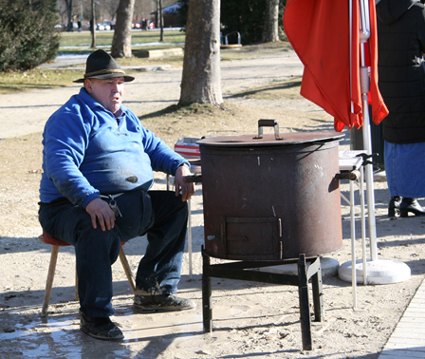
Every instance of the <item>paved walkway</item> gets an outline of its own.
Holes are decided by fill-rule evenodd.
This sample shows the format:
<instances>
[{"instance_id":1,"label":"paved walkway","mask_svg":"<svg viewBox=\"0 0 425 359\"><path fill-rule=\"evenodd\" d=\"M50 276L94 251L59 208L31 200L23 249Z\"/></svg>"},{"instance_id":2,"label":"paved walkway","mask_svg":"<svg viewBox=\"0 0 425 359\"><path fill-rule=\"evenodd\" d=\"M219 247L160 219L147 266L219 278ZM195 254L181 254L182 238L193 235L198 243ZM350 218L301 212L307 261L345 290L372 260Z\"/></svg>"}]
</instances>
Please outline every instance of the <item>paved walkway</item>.
<instances>
[{"instance_id":1,"label":"paved walkway","mask_svg":"<svg viewBox=\"0 0 425 359\"><path fill-rule=\"evenodd\" d=\"M401 319L395 329L380 355L378 359L411 359L425 358L425 281L423 281Z\"/></svg>"}]
</instances>

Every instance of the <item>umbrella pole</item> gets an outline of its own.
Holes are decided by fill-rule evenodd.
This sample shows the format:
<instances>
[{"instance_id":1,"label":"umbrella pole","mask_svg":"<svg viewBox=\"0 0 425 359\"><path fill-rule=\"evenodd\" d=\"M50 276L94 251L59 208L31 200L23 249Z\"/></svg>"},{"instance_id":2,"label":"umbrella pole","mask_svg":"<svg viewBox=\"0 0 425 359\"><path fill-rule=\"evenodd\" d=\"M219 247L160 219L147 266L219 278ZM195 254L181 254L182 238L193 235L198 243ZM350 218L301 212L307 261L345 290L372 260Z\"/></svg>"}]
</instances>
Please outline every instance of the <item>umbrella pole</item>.
<instances>
[{"instance_id":1,"label":"umbrella pole","mask_svg":"<svg viewBox=\"0 0 425 359\"><path fill-rule=\"evenodd\" d=\"M375 203L373 177L373 165L368 163L365 167L366 173L367 200L371 261L366 261L363 252L363 263L357 263L354 259L341 265L339 271L341 280L347 277L350 269L353 271L352 280L363 277L364 283L375 284L386 284L402 282L410 279L411 273L410 269L405 263L392 260L378 259L377 250L377 240L375 210ZM362 132L364 149L367 155L371 155L372 151L368 96L370 81L365 59L365 52L368 40L370 36L370 25L369 0L354 0L359 1L360 17L360 81L362 100L363 126ZM356 301L354 297L354 308L356 305ZM352 288L355 290L354 283ZM363 270L363 276L360 274ZM356 267L354 272L353 266Z\"/></svg>"},{"instance_id":2,"label":"umbrella pole","mask_svg":"<svg viewBox=\"0 0 425 359\"><path fill-rule=\"evenodd\" d=\"M368 69L366 65L365 54L367 41L370 37L370 25L369 0L360 0L360 85L362 100L363 126L362 128L363 142L364 149L369 156L372 155L371 133L368 100L368 93L370 90L370 79L368 73ZM366 165L367 202L368 204L368 218L370 242L371 258L372 262L378 260L377 253L377 239L376 230L375 207L374 189L373 180L373 164L370 163Z\"/></svg>"},{"instance_id":3,"label":"umbrella pole","mask_svg":"<svg viewBox=\"0 0 425 359\"><path fill-rule=\"evenodd\" d=\"M373 165L368 163L365 167L366 176L368 219L371 256L371 261L365 262L365 258L363 258L363 263L364 285L366 281L371 284L386 284L402 282L410 279L411 274L411 270L405 263L393 260L378 259L377 248L377 234L376 229L375 206L374 188L373 179ZM368 155L372 154L370 122L367 92L363 93L362 87L363 125L363 141L364 149ZM361 43L361 82L363 82L362 78L367 75L367 68L364 67L364 43ZM362 74L364 70L364 76Z\"/></svg>"},{"instance_id":4,"label":"umbrella pole","mask_svg":"<svg viewBox=\"0 0 425 359\"><path fill-rule=\"evenodd\" d=\"M401 282L409 279L411 274L410 268L404 263L396 261L378 259L377 250L377 240L375 210L375 203L373 177L373 164L366 164L367 205L368 209L368 217L371 257L371 261L367 263L368 268L363 268L364 272L367 269L367 274L375 278L369 281L373 284L385 284ZM368 155L372 155L372 147L368 99L368 94L370 86L370 80L365 59L365 53L367 42L370 36L370 23L369 0L360 0L360 22L361 26L360 33L360 80L362 99L363 125L363 142L364 148Z\"/></svg>"},{"instance_id":5,"label":"umbrella pole","mask_svg":"<svg viewBox=\"0 0 425 359\"><path fill-rule=\"evenodd\" d=\"M370 79L368 73L368 69L366 65L365 54L367 42L370 37L370 25L369 0L360 0L360 76L360 86L362 97L363 129L362 127L363 143L364 149L369 157L372 155L371 133L368 100L368 94L370 90ZM377 243L375 211L374 185L373 182L373 164L370 163L365 166L367 190L368 216L369 232L370 240L371 260L373 261L377 260Z\"/></svg>"},{"instance_id":6,"label":"umbrella pole","mask_svg":"<svg viewBox=\"0 0 425 359\"><path fill-rule=\"evenodd\" d=\"M368 219L370 242L371 261L375 261L378 259L377 252L377 238L376 229L375 206L374 188L373 171L373 164L367 164L365 169L367 190L366 194L367 196ZM372 155L371 135L369 114L368 107L368 97L367 93L362 95L363 99L363 125L362 130L364 149L368 155Z\"/></svg>"}]
</instances>

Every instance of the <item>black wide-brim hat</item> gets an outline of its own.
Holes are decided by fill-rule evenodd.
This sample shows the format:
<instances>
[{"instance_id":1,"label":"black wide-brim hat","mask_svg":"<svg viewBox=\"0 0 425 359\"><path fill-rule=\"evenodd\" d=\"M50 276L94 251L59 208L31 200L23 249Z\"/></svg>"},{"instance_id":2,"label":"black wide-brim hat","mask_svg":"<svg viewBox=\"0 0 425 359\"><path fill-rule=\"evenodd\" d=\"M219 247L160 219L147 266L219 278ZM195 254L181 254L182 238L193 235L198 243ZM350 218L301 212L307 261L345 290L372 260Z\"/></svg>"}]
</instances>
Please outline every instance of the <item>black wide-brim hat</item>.
<instances>
[{"instance_id":1,"label":"black wide-brim hat","mask_svg":"<svg viewBox=\"0 0 425 359\"><path fill-rule=\"evenodd\" d=\"M119 77L123 77L125 82L129 82L134 80L135 78L131 76L126 75L124 71L115 60L112 56L109 55L105 50L99 49L88 56L86 63L86 70L84 76L84 78L73 81L75 83L81 83L85 81L85 79L96 79L105 80Z\"/></svg>"}]
</instances>

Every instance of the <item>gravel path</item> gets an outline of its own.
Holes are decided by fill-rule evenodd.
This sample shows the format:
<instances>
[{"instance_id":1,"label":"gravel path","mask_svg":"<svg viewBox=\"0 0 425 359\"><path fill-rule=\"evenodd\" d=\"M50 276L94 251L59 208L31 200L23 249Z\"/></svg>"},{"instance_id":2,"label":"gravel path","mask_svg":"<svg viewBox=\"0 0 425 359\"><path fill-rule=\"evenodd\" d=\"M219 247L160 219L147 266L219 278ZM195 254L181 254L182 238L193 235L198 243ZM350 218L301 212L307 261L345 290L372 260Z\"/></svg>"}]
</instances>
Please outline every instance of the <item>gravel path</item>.
<instances>
[{"instance_id":1,"label":"gravel path","mask_svg":"<svg viewBox=\"0 0 425 359\"><path fill-rule=\"evenodd\" d=\"M180 295L194 299L198 306L195 311L141 315L133 313L131 291L119 261L113 265L115 322L123 329L125 341L117 343L100 342L79 333L78 303L74 301L75 259L72 247L61 248L47 318L40 317L48 265L50 260L50 248L36 239L41 232L37 217L38 190L41 164L41 133L47 117L79 89L79 85L60 89L37 91L1 96L0 101L2 131L0 145L0 266L0 358L73 358L77 359L110 358L210 359L223 358L277 358L377 359L423 279L425 271L424 220L420 217L391 220L387 217L388 190L385 182L374 182L379 258L402 261L412 269L412 277L409 281L387 285L358 285L357 290L358 307L353 309L353 292L351 284L333 276L324 278L324 299L326 321L312 324L313 351L302 351L298 291L296 287L222 279L213 279L213 333L203 334L201 279L202 271L201 246L204 242L202 190L200 184L192 200L193 272L190 276L188 252L184 256ZM293 51L256 59L222 62L222 91L227 100L232 94L302 74L302 66ZM164 68L137 74L135 81L126 86L126 105L139 116L153 112L178 102L180 91L181 69ZM296 97L287 101L280 99L259 100L248 95L231 99L257 120L259 114L279 115L283 129L294 128L299 131L332 129L332 119L318 115L320 111L308 101ZM342 201L343 248L331 256L341 264L351 260L349 205ZM146 246L146 240L137 237L124 246L133 274ZM342 182L341 193L348 198L348 181ZM154 185L164 188L165 182L162 176ZM222 124L205 123L205 127L218 127ZM397 357L404 358L403 352L392 351ZM357 238L360 232L357 210ZM162 117L168 127L172 122ZM357 259L361 256L358 242Z\"/></svg>"},{"instance_id":2,"label":"gravel path","mask_svg":"<svg viewBox=\"0 0 425 359\"><path fill-rule=\"evenodd\" d=\"M78 92L81 85L76 83L75 85L63 88L33 91L21 93L4 95L0 96L0 110L2 114L0 118L1 133L0 138L9 138L43 131L44 124L51 114L70 98L74 94ZM292 51L253 59L222 62L221 71L223 97L242 90L268 84L274 81L280 81L295 76L302 75L303 67L296 54ZM180 97L180 86L182 74L182 69L162 67L135 75L135 81L127 84L124 104L139 116L147 114L177 103ZM62 63L64 68L72 64L75 65L75 59L70 62L63 58ZM78 62L85 62L85 58L79 58ZM62 67L58 63L57 68Z\"/></svg>"}]
</instances>

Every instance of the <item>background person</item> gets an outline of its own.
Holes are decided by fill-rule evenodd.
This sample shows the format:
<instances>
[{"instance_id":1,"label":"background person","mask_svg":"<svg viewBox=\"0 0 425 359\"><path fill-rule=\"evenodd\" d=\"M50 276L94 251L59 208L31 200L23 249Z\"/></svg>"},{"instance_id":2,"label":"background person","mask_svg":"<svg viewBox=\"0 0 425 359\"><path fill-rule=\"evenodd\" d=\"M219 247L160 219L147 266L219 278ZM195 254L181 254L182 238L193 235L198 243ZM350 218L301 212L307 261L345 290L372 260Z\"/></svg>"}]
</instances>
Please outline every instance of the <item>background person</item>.
<instances>
[{"instance_id":1,"label":"background person","mask_svg":"<svg viewBox=\"0 0 425 359\"><path fill-rule=\"evenodd\" d=\"M390 114L382 121L384 141L385 168L391 199L388 211L390 217L397 216L399 211L401 217L407 217L409 213L416 215L425 215L425 212L416 198L425 197L425 71L423 55L425 51L425 13L424 6L419 0L382 0L377 2L378 36L378 45L379 57L378 61L379 81L379 87Z\"/></svg>"}]
</instances>

